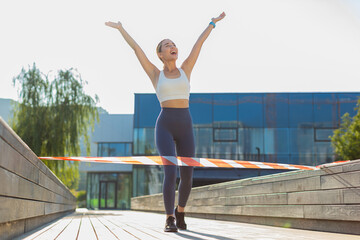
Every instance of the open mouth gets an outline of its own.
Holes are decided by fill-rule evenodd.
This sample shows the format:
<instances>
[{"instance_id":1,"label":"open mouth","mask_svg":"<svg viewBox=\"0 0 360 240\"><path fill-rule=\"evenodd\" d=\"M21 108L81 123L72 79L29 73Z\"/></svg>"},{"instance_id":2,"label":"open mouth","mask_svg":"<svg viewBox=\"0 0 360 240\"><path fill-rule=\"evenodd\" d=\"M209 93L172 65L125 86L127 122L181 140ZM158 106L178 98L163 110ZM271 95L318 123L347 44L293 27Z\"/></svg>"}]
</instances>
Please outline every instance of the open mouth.
<instances>
[{"instance_id":1,"label":"open mouth","mask_svg":"<svg viewBox=\"0 0 360 240\"><path fill-rule=\"evenodd\" d=\"M177 54L176 51L172 51L171 53L172 55L176 55Z\"/></svg>"}]
</instances>

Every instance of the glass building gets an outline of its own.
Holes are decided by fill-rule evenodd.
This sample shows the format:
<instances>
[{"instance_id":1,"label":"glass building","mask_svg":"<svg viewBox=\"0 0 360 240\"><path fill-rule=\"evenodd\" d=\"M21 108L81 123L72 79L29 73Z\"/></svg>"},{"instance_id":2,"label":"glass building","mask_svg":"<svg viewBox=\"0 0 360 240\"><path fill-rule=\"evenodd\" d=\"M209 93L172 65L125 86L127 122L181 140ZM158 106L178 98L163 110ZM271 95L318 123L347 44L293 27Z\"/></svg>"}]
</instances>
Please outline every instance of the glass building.
<instances>
[{"instance_id":1,"label":"glass building","mask_svg":"<svg viewBox=\"0 0 360 240\"><path fill-rule=\"evenodd\" d=\"M86 200L86 207L92 209L130 209L130 200L132 196L132 165L124 164L90 163L80 163L79 167L81 178L83 181L83 190L86 190L87 197ZM100 114L100 122L95 125L95 130L91 137L93 143L91 149L97 151L90 154L93 156L105 157L110 156L132 156L133 114Z\"/></svg>"},{"instance_id":2,"label":"glass building","mask_svg":"<svg viewBox=\"0 0 360 240\"><path fill-rule=\"evenodd\" d=\"M360 96L360 92L346 93L336 93L191 93L190 98L190 107L193 123L196 151L195 157L200 157L256 161L308 165L317 165L333 161L335 157L329 137L340 125L341 117L347 112L353 117L356 113L354 109ZM81 163L80 168L83 188L87 193L86 207L93 209L130 209L130 197L159 193L162 192L163 173L162 166L151 166L99 163ZM145 94L135 94L135 104L134 114L100 114L100 121L91 137L92 147L92 156L140 156L159 155L155 146L154 129L157 117L161 109L155 94ZM194 169L193 187L221 182L281 172L288 170L209 168L198 167Z\"/></svg>"},{"instance_id":3,"label":"glass building","mask_svg":"<svg viewBox=\"0 0 360 240\"><path fill-rule=\"evenodd\" d=\"M335 158L329 138L340 125L341 116L347 112L352 116L356 115L355 108L360 93L342 93L337 93L200 93L191 93L190 98L190 110L193 120L196 149L196 157L201 157L283 163L305 165L317 165L333 161ZM135 94L133 155L158 155L154 140L154 128L157 117L161 109L155 94ZM278 172L275 170L220 169L208 168L196 168L194 172L194 186L196 186ZM161 167L155 167L133 166L133 196L143 195L161 192L162 172Z\"/></svg>"}]
</instances>

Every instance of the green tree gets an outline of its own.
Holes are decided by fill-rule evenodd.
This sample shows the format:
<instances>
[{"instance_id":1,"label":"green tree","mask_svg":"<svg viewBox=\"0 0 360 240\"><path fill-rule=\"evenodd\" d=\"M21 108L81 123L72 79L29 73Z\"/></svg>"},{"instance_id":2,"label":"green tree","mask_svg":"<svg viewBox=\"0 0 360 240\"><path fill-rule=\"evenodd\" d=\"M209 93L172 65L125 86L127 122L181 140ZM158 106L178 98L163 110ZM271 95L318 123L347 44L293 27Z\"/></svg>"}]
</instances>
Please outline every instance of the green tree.
<instances>
[{"instance_id":1,"label":"green tree","mask_svg":"<svg viewBox=\"0 0 360 240\"><path fill-rule=\"evenodd\" d=\"M360 159L360 97L355 108L357 112L354 117L350 117L349 113L345 113L342 117L342 121L339 129L335 130L333 136L330 136L332 146L336 155L336 160L351 160Z\"/></svg>"},{"instance_id":2,"label":"green tree","mask_svg":"<svg viewBox=\"0 0 360 240\"><path fill-rule=\"evenodd\" d=\"M13 81L14 85L18 85L19 104L16 105L11 123L12 127L30 148L39 156L76 156L80 155L80 139L83 138L86 146L87 154L90 154L90 143L88 134L89 128L93 131L95 121L98 121L98 112L96 105L98 102L98 97L93 98L85 94L84 89L86 82L83 81L79 73L73 69L59 71L51 77L51 82L48 75L43 75L34 63L32 67L27 70L23 68L18 76L14 77ZM49 161L43 161L57 176L63 183L71 189L76 189L79 181L78 163L65 161Z\"/></svg>"}]
</instances>

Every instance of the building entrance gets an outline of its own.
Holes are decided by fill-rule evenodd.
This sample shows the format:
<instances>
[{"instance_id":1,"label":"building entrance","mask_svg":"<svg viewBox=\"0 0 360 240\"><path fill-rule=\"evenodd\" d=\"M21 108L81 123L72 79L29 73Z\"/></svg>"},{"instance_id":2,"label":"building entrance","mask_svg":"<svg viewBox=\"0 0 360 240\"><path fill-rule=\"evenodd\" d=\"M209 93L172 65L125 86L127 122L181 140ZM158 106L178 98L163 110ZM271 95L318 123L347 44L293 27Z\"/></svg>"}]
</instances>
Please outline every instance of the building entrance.
<instances>
[{"instance_id":1,"label":"building entrance","mask_svg":"<svg viewBox=\"0 0 360 240\"><path fill-rule=\"evenodd\" d=\"M117 209L126 210L130 209L130 201L132 194L132 174L119 172L120 173L112 172L88 172L87 175L87 208L92 209Z\"/></svg>"},{"instance_id":2,"label":"building entrance","mask_svg":"<svg viewBox=\"0 0 360 240\"><path fill-rule=\"evenodd\" d=\"M115 181L100 181L99 201L99 209L115 209L118 207L116 206L117 200L117 186L116 188L117 182Z\"/></svg>"}]
</instances>

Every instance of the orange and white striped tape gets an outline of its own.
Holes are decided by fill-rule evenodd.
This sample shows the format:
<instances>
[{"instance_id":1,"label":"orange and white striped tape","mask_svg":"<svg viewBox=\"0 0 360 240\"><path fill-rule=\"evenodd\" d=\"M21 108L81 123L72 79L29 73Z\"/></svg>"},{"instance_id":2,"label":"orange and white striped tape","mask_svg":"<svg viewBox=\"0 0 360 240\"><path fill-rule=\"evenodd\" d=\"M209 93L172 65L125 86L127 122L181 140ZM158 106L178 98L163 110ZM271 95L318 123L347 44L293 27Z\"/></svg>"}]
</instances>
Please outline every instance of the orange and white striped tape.
<instances>
[{"instance_id":1,"label":"orange and white striped tape","mask_svg":"<svg viewBox=\"0 0 360 240\"><path fill-rule=\"evenodd\" d=\"M249 161L231 160L219 159L201 158L185 157L163 156L132 156L130 157L39 157L40 159L45 160L62 160L73 161L88 162L111 163L129 164L142 165L169 165L188 166L203 167L226 168L239 168L262 169L277 169L300 170L314 170L318 168L314 166L308 166L287 164L273 163L263 162Z\"/></svg>"}]
</instances>

